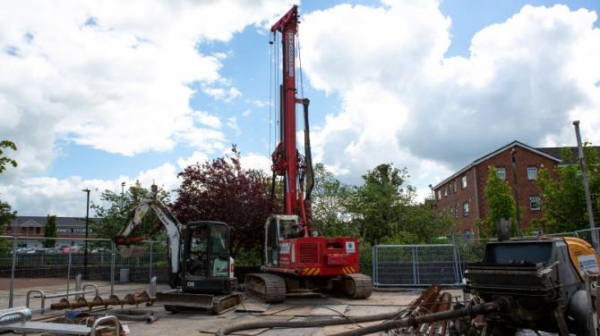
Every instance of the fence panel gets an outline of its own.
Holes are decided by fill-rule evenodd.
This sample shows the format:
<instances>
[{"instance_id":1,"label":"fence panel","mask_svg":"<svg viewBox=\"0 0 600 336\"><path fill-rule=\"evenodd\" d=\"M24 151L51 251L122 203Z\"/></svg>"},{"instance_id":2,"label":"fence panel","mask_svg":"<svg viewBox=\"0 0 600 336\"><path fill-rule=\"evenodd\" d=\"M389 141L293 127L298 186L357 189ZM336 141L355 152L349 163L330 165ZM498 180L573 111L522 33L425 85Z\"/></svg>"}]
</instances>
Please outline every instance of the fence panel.
<instances>
[{"instance_id":1,"label":"fence panel","mask_svg":"<svg viewBox=\"0 0 600 336\"><path fill-rule=\"evenodd\" d=\"M70 238L51 238L36 237L34 241L29 237L22 237L0 236L0 308L24 305L27 290L42 287L55 289L59 288L58 292L70 293L80 290L81 280L87 283L100 283L100 290L103 294L112 295L123 290L127 290L138 284L148 284L153 277L157 276L159 282L164 284L168 283L169 271L167 259L166 244L162 242L144 241L141 255L128 258L122 257L112 240L90 238L80 245L73 245ZM128 274L127 281L133 283L129 286L120 286L119 276L122 269L126 269ZM44 248L44 243L53 248Z\"/></svg>"},{"instance_id":2,"label":"fence panel","mask_svg":"<svg viewBox=\"0 0 600 336\"><path fill-rule=\"evenodd\" d=\"M396 286L415 286L436 284L445 285L455 285L459 284L462 278L458 260L458 250L455 245L447 244L441 245L377 245L373 247L373 284L375 287Z\"/></svg>"}]
</instances>

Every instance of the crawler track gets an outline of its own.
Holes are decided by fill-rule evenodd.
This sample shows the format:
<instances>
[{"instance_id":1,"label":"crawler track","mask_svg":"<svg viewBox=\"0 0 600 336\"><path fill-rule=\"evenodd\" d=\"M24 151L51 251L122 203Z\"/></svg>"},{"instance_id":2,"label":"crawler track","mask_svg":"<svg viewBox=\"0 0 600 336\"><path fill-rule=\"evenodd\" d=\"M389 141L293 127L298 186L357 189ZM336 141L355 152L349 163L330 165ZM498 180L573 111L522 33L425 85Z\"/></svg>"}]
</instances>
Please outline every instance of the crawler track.
<instances>
[{"instance_id":1,"label":"crawler track","mask_svg":"<svg viewBox=\"0 0 600 336\"><path fill-rule=\"evenodd\" d=\"M350 298L355 299L361 299L368 298L372 293L372 280L369 276L362 274L350 274L346 275L342 278L344 289L344 295Z\"/></svg>"},{"instance_id":2,"label":"crawler track","mask_svg":"<svg viewBox=\"0 0 600 336\"><path fill-rule=\"evenodd\" d=\"M245 278L245 285L247 290L252 294L258 297L265 302L270 303L276 303L283 302L286 297L286 287L285 280L278 275L266 273L255 273L251 274L247 274Z\"/></svg>"}]
</instances>

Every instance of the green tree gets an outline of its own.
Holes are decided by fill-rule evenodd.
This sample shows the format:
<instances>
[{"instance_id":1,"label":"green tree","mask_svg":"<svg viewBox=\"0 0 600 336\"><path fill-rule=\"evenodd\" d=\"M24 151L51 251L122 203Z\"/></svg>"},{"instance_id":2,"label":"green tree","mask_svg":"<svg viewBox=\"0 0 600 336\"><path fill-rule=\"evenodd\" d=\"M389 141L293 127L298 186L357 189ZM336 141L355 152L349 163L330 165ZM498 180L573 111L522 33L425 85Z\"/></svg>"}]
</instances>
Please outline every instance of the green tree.
<instances>
[{"instance_id":1,"label":"green tree","mask_svg":"<svg viewBox=\"0 0 600 336\"><path fill-rule=\"evenodd\" d=\"M9 223L17 218L17 212L11 210L11 207L9 203L0 201L0 236L5 234L5 228ZM10 245L10 241L6 239L0 239L0 253L5 253L9 251L12 247Z\"/></svg>"},{"instance_id":2,"label":"green tree","mask_svg":"<svg viewBox=\"0 0 600 336\"><path fill-rule=\"evenodd\" d=\"M512 189L506 180L502 180L498 175L495 166L488 166L488 176L486 185L484 189L484 194L487 200L488 208L487 217L477 222L478 227L482 238L489 237L496 237L497 223L500 219L511 220L511 232L515 230L514 219L516 215L515 201L513 197Z\"/></svg>"},{"instance_id":3,"label":"green tree","mask_svg":"<svg viewBox=\"0 0 600 336\"><path fill-rule=\"evenodd\" d=\"M347 209L344 206L344 201L348 198L350 187L342 183L334 177L333 173L327 170L322 163L317 163L313 169L315 182L311 197L312 201L312 217L315 228L321 234L325 236L353 236L357 234L355 227L351 222Z\"/></svg>"},{"instance_id":4,"label":"green tree","mask_svg":"<svg viewBox=\"0 0 600 336\"><path fill-rule=\"evenodd\" d=\"M0 235L5 235L5 227L10 224L10 222L16 219L17 213L16 211L12 211L10 204L6 202L0 201ZM6 166L10 165L16 168L18 164L15 160L11 159L4 154L4 149L10 149L16 152L17 148L13 142L6 140L2 140L4 141L0 141L0 173L2 173L6 170ZM10 250L9 241L4 239L0 240L0 252L6 252Z\"/></svg>"},{"instance_id":5,"label":"green tree","mask_svg":"<svg viewBox=\"0 0 600 336\"><path fill-rule=\"evenodd\" d=\"M402 211L411 202L411 192L414 194L410 185L406 190L402 186L407 176L406 169L400 170L396 168L391 164L380 164L373 170L362 176L365 184L353 188L346 202L346 207L353 215L354 220L360 227L360 236L367 242L373 245L380 243L387 237L399 233L399 225Z\"/></svg>"},{"instance_id":6,"label":"green tree","mask_svg":"<svg viewBox=\"0 0 600 336\"><path fill-rule=\"evenodd\" d=\"M562 161L567 164L556 169L555 176L546 168L541 169L536 184L539 189L544 217L542 221L544 231L549 233L558 232L567 232L585 229L590 229L580 164L568 164L576 161L570 148L563 148L562 153ZM589 142L584 142L583 148L594 214L598 214L600 195L600 162L596 151Z\"/></svg>"},{"instance_id":7,"label":"green tree","mask_svg":"<svg viewBox=\"0 0 600 336\"><path fill-rule=\"evenodd\" d=\"M101 195L101 200L110 205L106 207L98 204L92 204L91 208L95 210L97 219L96 221L90 221L90 226L96 234L96 238L114 239L122 228L127 224L134 209L139 205L140 201L150 193L150 189L144 188L138 180L123 193L114 192L110 190L105 190ZM151 210L144 217L143 222L134 232L135 235L144 237L145 239L154 240L162 239L163 235L161 231L162 227L155 214ZM158 199L164 202L168 199L169 194L163 190L159 190Z\"/></svg>"},{"instance_id":8,"label":"green tree","mask_svg":"<svg viewBox=\"0 0 600 336\"><path fill-rule=\"evenodd\" d=\"M5 149L12 149L13 151L17 151L17 147L16 146L13 142L7 140L4 140L0 141L0 173L4 172L6 169L6 165L12 165L15 169L18 165L16 161L5 156L4 155L3 147Z\"/></svg>"},{"instance_id":9,"label":"green tree","mask_svg":"<svg viewBox=\"0 0 600 336\"><path fill-rule=\"evenodd\" d=\"M43 247L47 248L51 248L55 247L55 243L56 243L55 239L51 239L57 237L56 215L47 215L46 226L45 224L44 231L44 237L48 239L43 240Z\"/></svg>"}]
</instances>

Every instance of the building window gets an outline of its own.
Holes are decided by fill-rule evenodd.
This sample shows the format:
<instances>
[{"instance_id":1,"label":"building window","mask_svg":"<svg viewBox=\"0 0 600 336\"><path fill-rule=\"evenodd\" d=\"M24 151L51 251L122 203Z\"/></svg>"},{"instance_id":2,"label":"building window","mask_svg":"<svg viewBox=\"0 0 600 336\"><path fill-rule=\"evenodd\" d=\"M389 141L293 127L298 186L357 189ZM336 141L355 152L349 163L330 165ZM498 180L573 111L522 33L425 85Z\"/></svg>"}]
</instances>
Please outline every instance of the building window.
<instances>
[{"instance_id":1,"label":"building window","mask_svg":"<svg viewBox=\"0 0 600 336\"><path fill-rule=\"evenodd\" d=\"M457 189L457 185L456 181L454 181L453 186L454 191L456 194Z\"/></svg>"},{"instance_id":2,"label":"building window","mask_svg":"<svg viewBox=\"0 0 600 336\"><path fill-rule=\"evenodd\" d=\"M26 227L22 227L21 230L21 234L25 235L27 233L26 229L27 231Z\"/></svg>"},{"instance_id":3,"label":"building window","mask_svg":"<svg viewBox=\"0 0 600 336\"><path fill-rule=\"evenodd\" d=\"M444 197L447 197L448 193L448 186L446 185L444 189Z\"/></svg>"},{"instance_id":4,"label":"building window","mask_svg":"<svg viewBox=\"0 0 600 336\"><path fill-rule=\"evenodd\" d=\"M459 212L459 204L457 203L455 207L455 211L454 216L456 218L458 218Z\"/></svg>"},{"instance_id":5,"label":"building window","mask_svg":"<svg viewBox=\"0 0 600 336\"><path fill-rule=\"evenodd\" d=\"M40 227L36 227L35 230L35 232L38 236L41 232L41 228Z\"/></svg>"},{"instance_id":6,"label":"building window","mask_svg":"<svg viewBox=\"0 0 600 336\"><path fill-rule=\"evenodd\" d=\"M463 216L468 216L469 214L469 206L468 202L464 202L463 205Z\"/></svg>"},{"instance_id":7,"label":"building window","mask_svg":"<svg viewBox=\"0 0 600 336\"><path fill-rule=\"evenodd\" d=\"M537 167L527 167L527 176L528 180L536 180L537 178Z\"/></svg>"},{"instance_id":8,"label":"building window","mask_svg":"<svg viewBox=\"0 0 600 336\"><path fill-rule=\"evenodd\" d=\"M441 195L441 189L438 189L437 194L437 199L440 200L441 200L442 196Z\"/></svg>"},{"instance_id":9,"label":"building window","mask_svg":"<svg viewBox=\"0 0 600 336\"><path fill-rule=\"evenodd\" d=\"M533 210L540 210L541 208L541 204L540 197L536 196L532 196L531 198L530 196L530 209Z\"/></svg>"},{"instance_id":10,"label":"building window","mask_svg":"<svg viewBox=\"0 0 600 336\"><path fill-rule=\"evenodd\" d=\"M461 185L463 189L467 187L467 177L465 176L464 175L461 179Z\"/></svg>"},{"instance_id":11,"label":"building window","mask_svg":"<svg viewBox=\"0 0 600 336\"><path fill-rule=\"evenodd\" d=\"M496 172L498 177L502 180L506 180L506 169L504 168L496 168Z\"/></svg>"}]
</instances>

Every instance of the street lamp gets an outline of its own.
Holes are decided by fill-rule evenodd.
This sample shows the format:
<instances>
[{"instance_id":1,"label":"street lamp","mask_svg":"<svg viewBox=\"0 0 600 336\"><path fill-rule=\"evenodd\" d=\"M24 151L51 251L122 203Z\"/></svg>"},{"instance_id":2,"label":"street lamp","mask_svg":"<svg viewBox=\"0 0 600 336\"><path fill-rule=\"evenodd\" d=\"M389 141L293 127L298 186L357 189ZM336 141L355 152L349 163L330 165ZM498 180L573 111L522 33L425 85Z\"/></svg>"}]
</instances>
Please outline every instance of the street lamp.
<instances>
[{"instance_id":1,"label":"street lamp","mask_svg":"<svg viewBox=\"0 0 600 336\"><path fill-rule=\"evenodd\" d=\"M88 243L89 221L89 207L90 193L90 189L87 188L82 190L82 191L87 193L86 213L85 232L84 253L84 265L83 278L84 280L88 280Z\"/></svg>"},{"instance_id":2,"label":"street lamp","mask_svg":"<svg viewBox=\"0 0 600 336\"><path fill-rule=\"evenodd\" d=\"M599 248L599 242L598 233L595 227L593 211L589 187L586 167L580 133L579 126L580 121L576 120L573 123L575 130L578 148L578 160L580 164L580 168L581 170L585 196L590 229L591 230L593 247L597 252Z\"/></svg>"}]
</instances>

